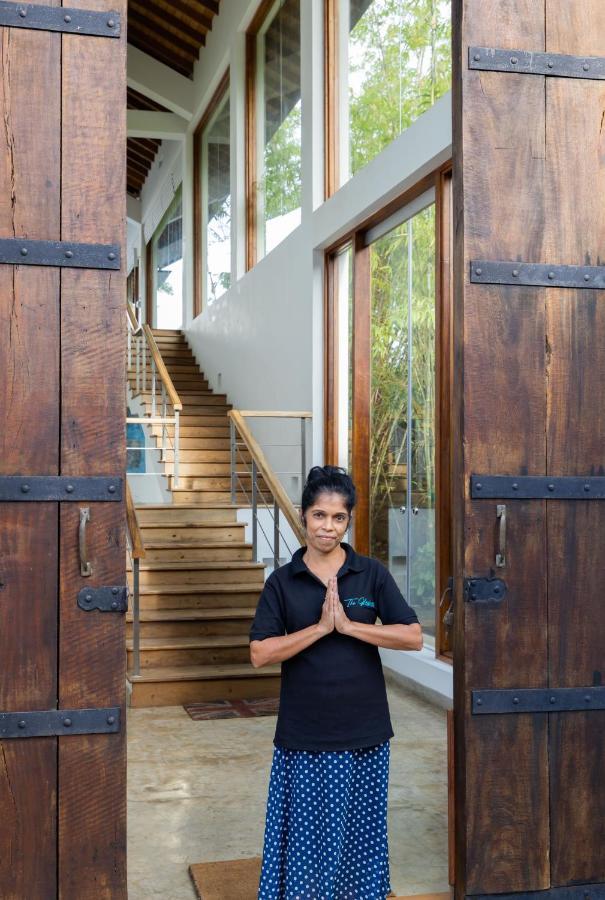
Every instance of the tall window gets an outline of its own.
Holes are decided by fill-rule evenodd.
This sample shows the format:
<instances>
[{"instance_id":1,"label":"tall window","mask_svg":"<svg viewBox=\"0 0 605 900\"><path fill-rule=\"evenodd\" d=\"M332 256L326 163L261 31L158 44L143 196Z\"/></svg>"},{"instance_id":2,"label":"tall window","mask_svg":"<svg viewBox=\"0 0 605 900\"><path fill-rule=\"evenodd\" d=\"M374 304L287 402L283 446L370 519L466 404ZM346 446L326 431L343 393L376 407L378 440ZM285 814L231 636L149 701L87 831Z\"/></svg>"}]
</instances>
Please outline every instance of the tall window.
<instances>
[{"instance_id":1,"label":"tall window","mask_svg":"<svg viewBox=\"0 0 605 900\"><path fill-rule=\"evenodd\" d=\"M335 189L369 162L451 87L451 0L337 0L331 0L333 13L337 18L326 38L332 36L340 89L333 102L337 126L335 139L339 144Z\"/></svg>"},{"instance_id":2,"label":"tall window","mask_svg":"<svg viewBox=\"0 0 605 900\"><path fill-rule=\"evenodd\" d=\"M247 256L250 265L267 253L300 224L301 210L301 77L300 54L300 0L277 0L256 30L249 47L250 62L253 73L254 96L249 99L248 115L249 119L249 177L250 207L249 238L252 248Z\"/></svg>"},{"instance_id":3,"label":"tall window","mask_svg":"<svg viewBox=\"0 0 605 900\"><path fill-rule=\"evenodd\" d=\"M199 183L201 215L201 278L204 302L209 305L229 289L231 282L231 189L230 166L230 103L228 86L222 94L202 129L198 164L201 168Z\"/></svg>"},{"instance_id":4,"label":"tall window","mask_svg":"<svg viewBox=\"0 0 605 900\"><path fill-rule=\"evenodd\" d=\"M153 292L152 296L155 309L155 328L180 329L182 322L183 278L182 224L181 186L179 186L173 200L157 228L152 240L151 252L152 256Z\"/></svg>"}]
</instances>

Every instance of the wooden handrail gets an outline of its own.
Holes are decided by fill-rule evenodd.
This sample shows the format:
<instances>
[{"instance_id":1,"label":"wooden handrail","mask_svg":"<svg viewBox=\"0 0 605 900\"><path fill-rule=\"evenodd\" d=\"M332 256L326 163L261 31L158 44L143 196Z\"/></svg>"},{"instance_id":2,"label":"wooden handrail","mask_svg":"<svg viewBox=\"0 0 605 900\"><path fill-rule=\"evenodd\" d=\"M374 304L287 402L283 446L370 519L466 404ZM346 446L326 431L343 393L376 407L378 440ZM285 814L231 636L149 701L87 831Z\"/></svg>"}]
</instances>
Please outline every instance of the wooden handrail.
<instances>
[{"instance_id":1,"label":"wooden handrail","mask_svg":"<svg viewBox=\"0 0 605 900\"><path fill-rule=\"evenodd\" d=\"M156 369L165 387L171 403L175 411L181 411L183 407L178 394L175 388L161 356L151 329L148 324L144 324L142 328L156 366Z\"/></svg>"},{"instance_id":2,"label":"wooden handrail","mask_svg":"<svg viewBox=\"0 0 605 900\"><path fill-rule=\"evenodd\" d=\"M128 481L126 481L126 511L127 527L130 535L132 551L131 555L133 559L139 559L145 557L146 553L136 511Z\"/></svg>"},{"instance_id":3,"label":"wooden handrail","mask_svg":"<svg viewBox=\"0 0 605 900\"><path fill-rule=\"evenodd\" d=\"M240 415L244 417L257 417L280 418L287 418L308 419L312 418L312 413L308 411L279 411L257 410L239 410Z\"/></svg>"},{"instance_id":4,"label":"wooden handrail","mask_svg":"<svg viewBox=\"0 0 605 900\"><path fill-rule=\"evenodd\" d=\"M131 303L127 299L127 310L131 325L134 333L137 333L140 327L133 308Z\"/></svg>"},{"instance_id":5,"label":"wooden handrail","mask_svg":"<svg viewBox=\"0 0 605 900\"><path fill-rule=\"evenodd\" d=\"M241 411L232 409L228 413L229 418L233 421L234 425L244 442L275 501L285 516L301 546L306 545L306 537L302 524L295 508L269 464L260 446L252 434Z\"/></svg>"}]
</instances>

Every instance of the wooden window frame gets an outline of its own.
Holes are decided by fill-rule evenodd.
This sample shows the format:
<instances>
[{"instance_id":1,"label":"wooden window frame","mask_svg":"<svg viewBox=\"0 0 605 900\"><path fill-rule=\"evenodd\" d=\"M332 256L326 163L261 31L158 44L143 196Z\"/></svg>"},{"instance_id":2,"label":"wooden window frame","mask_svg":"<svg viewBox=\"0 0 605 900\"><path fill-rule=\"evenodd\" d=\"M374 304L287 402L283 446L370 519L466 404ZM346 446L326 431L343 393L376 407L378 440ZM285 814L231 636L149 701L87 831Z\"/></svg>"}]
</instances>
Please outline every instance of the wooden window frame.
<instances>
[{"instance_id":1,"label":"wooden window frame","mask_svg":"<svg viewBox=\"0 0 605 900\"><path fill-rule=\"evenodd\" d=\"M339 186L339 152L338 147L340 88L339 65L340 54L339 31L339 0L324 0L324 196L326 200L335 193Z\"/></svg>"},{"instance_id":2,"label":"wooden window frame","mask_svg":"<svg viewBox=\"0 0 605 900\"><path fill-rule=\"evenodd\" d=\"M442 620L446 608L448 580L453 575L452 534L452 398L453 374L452 313L453 300L451 271L452 253L452 169L448 162L369 218L326 250L324 289L324 456L326 464L337 465L339 460L338 357L338 298L335 262L339 250L350 243L353 254L353 312L352 361L354 380L351 415L352 421L351 473L357 489L354 533L356 550L364 554L369 553L370 522L370 503L369 466L370 444L369 432L371 359L370 300L370 248L366 245L365 236L368 230L414 200L428 189L435 188L435 262L436 272L435 375L437 388L435 466L436 492L436 541L435 656L451 663L451 644Z\"/></svg>"},{"instance_id":3,"label":"wooden window frame","mask_svg":"<svg viewBox=\"0 0 605 900\"><path fill-rule=\"evenodd\" d=\"M202 221L201 172L201 155L203 132L222 101L230 86L230 70L227 68L209 102L207 107L194 132L193 139L193 154L194 160L193 183L193 204L194 212L193 235L194 249L193 253L194 265L194 318L201 314L203 307L204 293L203 286L205 273L202 269L203 260L202 247L203 232Z\"/></svg>"}]
</instances>

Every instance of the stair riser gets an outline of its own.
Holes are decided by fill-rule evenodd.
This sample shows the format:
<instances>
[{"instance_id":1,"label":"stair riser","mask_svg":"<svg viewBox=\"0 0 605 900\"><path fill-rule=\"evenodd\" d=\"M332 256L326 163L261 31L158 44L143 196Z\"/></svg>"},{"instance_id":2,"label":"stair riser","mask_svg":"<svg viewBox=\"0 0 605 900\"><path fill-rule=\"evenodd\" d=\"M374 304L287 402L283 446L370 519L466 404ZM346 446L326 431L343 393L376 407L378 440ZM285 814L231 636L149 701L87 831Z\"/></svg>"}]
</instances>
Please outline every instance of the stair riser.
<instances>
[{"instance_id":1,"label":"stair riser","mask_svg":"<svg viewBox=\"0 0 605 900\"><path fill-rule=\"evenodd\" d=\"M213 451L222 453L226 452L229 457L230 450L230 443L228 437L207 437L183 436L182 429L179 442L182 459L182 452L196 452ZM161 448L161 435L155 436L158 448ZM166 452L174 453L173 449Z\"/></svg>"},{"instance_id":2,"label":"stair riser","mask_svg":"<svg viewBox=\"0 0 605 900\"><path fill-rule=\"evenodd\" d=\"M179 454L179 459L180 463L224 463L230 466L231 458L230 450L228 447L224 449L190 449L184 448L181 443ZM174 450L168 449L162 454L162 462L167 463L174 463ZM238 452L238 460L242 463L246 463L250 464L251 458L249 454L243 455Z\"/></svg>"},{"instance_id":3,"label":"stair riser","mask_svg":"<svg viewBox=\"0 0 605 900\"><path fill-rule=\"evenodd\" d=\"M136 707L170 706L210 700L268 697L280 697L280 676L271 675L262 678L256 675L250 678L216 679L199 682L192 681L175 682L133 683L130 705Z\"/></svg>"},{"instance_id":4,"label":"stair riser","mask_svg":"<svg viewBox=\"0 0 605 900\"><path fill-rule=\"evenodd\" d=\"M228 584L241 583L259 585L259 590L262 589L263 582L262 571L258 569L232 569L227 568L219 570L209 569L194 569L155 571L139 570L139 586L149 585L184 584Z\"/></svg>"},{"instance_id":5,"label":"stair riser","mask_svg":"<svg viewBox=\"0 0 605 900\"><path fill-rule=\"evenodd\" d=\"M244 592L240 594L195 593L181 594L140 594L140 609L144 610L221 609L239 608L248 609L256 606L260 593L260 589L255 589L253 593Z\"/></svg>"},{"instance_id":6,"label":"stair riser","mask_svg":"<svg viewBox=\"0 0 605 900\"><path fill-rule=\"evenodd\" d=\"M140 622L140 638L167 637L194 637L218 635L241 635L248 632L252 621L250 617L240 619L230 620L216 620L211 622L193 621L165 622ZM132 638L132 623L126 622L126 638Z\"/></svg>"},{"instance_id":7,"label":"stair riser","mask_svg":"<svg viewBox=\"0 0 605 900\"><path fill-rule=\"evenodd\" d=\"M191 415L217 415L222 413L227 414L228 410L232 408L230 404L227 404L223 398L218 395L200 393L194 396L192 395L180 395L180 399L183 405L182 417L187 415L186 409L192 410ZM144 403L151 406L152 402L152 397L151 392L141 392L139 395ZM159 390L156 396L156 405L161 405L161 393ZM211 411L205 414L207 408Z\"/></svg>"},{"instance_id":8,"label":"stair riser","mask_svg":"<svg viewBox=\"0 0 605 900\"><path fill-rule=\"evenodd\" d=\"M200 436L221 438L225 437L229 437L229 426L227 416L218 413L215 415L204 415L184 416L180 415L180 436L194 436L199 433ZM162 428L161 424L151 425L153 435L161 436L162 432ZM170 423L165 426L170 437L174 436L174 424ZM195 427L198 431L189 431L187 430ZM204 427L202 431L199 431L200 427Z\"/></svg>"},{"instance_id":9,"label":"stair riser","mask_svg":"<svg viewBox=\"0 0 605 900\"><path fill-rule=\"evenodd\" d=\"M183 473L179 467L179 488L194 491L210 492L213 491L228 492L230 497L231 485L231 481L230 477L209 476L189 476ZM251 487L252 481L250 476L240 476L237 482L238 487L242 493L245 491L251 496ZM267 498L270 496L266 485L259 479L259 484ZM169 490L174 487L173 480L173 476L168 474L169 482Z\"/></svg>"},{"instance_id":10,"label":"stair riser","mask_svg":"<svg viewBox=\"0 0 605 900\"><path fill-rule=\"evenodd\" d=\"M219 491L197 490L199 491L185 490L181 491L175 490L173 494L173 505L197 503L223 503L227 504L231 503L231 496L230 492L224 491ZM240 506L249 506L250 502L243 493L237 493L235 499L235 503Z\"/></svg>"},{"instance_id":11,"label":"stair riser","mask_svg":"<svg viewBox=\"0 0 605 900\"><path fill-rule=\"evenodd\" d=\"M179 474L180 478L187 476L230 476L231 470L231 466L229 462L189 462L179 459ZM171 476L174 472L174 462L166 462L164 465L164 473ZM187 484L182 485L187 487Z\"/></svg>"},{"instance_id":12,"label":"stair riser","mask_svg":"<svg viewBox=\"0 0 605 900\"><path fill-rule=\"evenodd\" d=\"M140 656L140 664L142 669L163 666L168 667L186 665L211 665L250 662L250 655L249 646L243 647L209 648L169 650L142 650ZM127 666L129 671L133 669L134 657L133 651L127 650Z\"/></svg>"},{"instance_id":13,"label":"stair riser","mask_svg":"<svg viewBox=\"0 0 605 900\"><path fill-rule=\"evenodd\" d=\"M180 528L170 528L145 526L141 528L145 542L150 541L163 540L186 541L229 541L234 542L245 541L245 525L235 527L231 526L207 528L197 528L193 526Z\"/></svg>"},{"instance_id":14,"label":"stair riser","mask_svg":"<svg viewBox=\"0 0 605 900\"><path fill-rule=\"evenodd\" d=\"M179 561L252 561L252 553L251 548L222 548L210 549L196 548L175 549L171 548L146 548L145 561L151 562L158 561L168 561L172 562Z\"/></svg>"},{"instance_id":15,"label":"stair riser","mask_svg":"<svg viewBox=\"0 0 605 900\"><path fill-rule=\"evenodd\" d=\"M140 525L144 525L151 521L160 521L168 527L178 525L184 522L190 522L202 524L209 523L216 523L222 526L236 525L236 519L237 511L232 508L201 508L181 509L174 505L168 505L160 509L146 509L142 507L137 507L137 515Z\"/></svg>"}]
</instances>

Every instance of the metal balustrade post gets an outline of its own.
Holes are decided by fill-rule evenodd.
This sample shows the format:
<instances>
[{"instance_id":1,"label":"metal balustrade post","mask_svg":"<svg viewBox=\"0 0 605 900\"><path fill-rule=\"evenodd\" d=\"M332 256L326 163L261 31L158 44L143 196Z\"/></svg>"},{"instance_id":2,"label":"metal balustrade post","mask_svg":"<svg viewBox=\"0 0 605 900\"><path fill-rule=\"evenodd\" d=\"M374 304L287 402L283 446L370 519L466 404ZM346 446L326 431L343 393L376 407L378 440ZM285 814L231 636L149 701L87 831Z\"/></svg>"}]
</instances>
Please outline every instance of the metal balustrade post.
<instances>
[{"instance_id":1,"label":"metal balustrade post","mask_svg":"<svg viewBox=\"0 0 605 900\"><path fill-rule=\"evenodd\" d=\"M274 571L279 567L280 541L279 520L279 507L276 501L274 499L274 548L273 546L274 554Z\"/></svg>"},{"instance_id":2,"label":"metal balustrade post","mask_svg":"<svg viewBox=\"0 0 605 900\"><path fill-rule=\"evenodd\" d=\"M253 559L254 561L258 561L258 523L257 518L258 514L257 505L257 465L253 458L252 463L252 537Z\"/></svg>"},{"instance_id":3,"label":"metal balustrade post","mask_svg":"<svg viewBox=\"0 0 605 900\"><path fill-rule=\"evenodd\" d=\"M139 598L139 558L133 559L133 671L134 675L140 675L140 621Z\"/></svg>"},{"instance_id":4,"label":"metal balustrade post","mask_svg":"<svg viewBox=\"0 0 605 900\"><path fill-rule=\"evenodd\" d=\"M302 477L301 484L301 493L304 486L306 478L306 418L301 417L301 473Z\"/></svg>"},{"instance_id":5,"label":"metal balustrade post","mask_svg":"<svg viewBox=\"0 0 605 900\"><path fill-rule=\"evenodd\" d=\"M179 483L179 411L175 409L175 422L174 445L174 487L178 487Z\"/></svg>"},{"instance_id":6,"label":"metal balustrade post","mask_svg":"<svg viewBox=\"0 0 605 900\"><path fill-rule=\"evenodd\" d=\"M152 406L152 416L156 416L156 365L155 360L152 356L151 364L152 372L152 382L151 386L152 396L151 400Z\"/></svg>"},{"instance_id":7,"label":"metal balustrade post","mask_svg":"<svg viewBox=\"0 0 605 900\"><path fill-rule=\"evenodd\" d=\"M128 368L130 370L132 363L132 332L130 328L128 328L127 338Z\"/></svg>"},{"instance_id":8,"label":"metal balustrade post","mask_svg":"<svg viewBox=\"0 0 605 900\"><path fill-rule=\"evenodd\" d=\"M136 359L136 390L138 395L140 392L140 367L141 369L140 361L141 363L140 354L140 336L136 336L136 343L135 347Z\"/></svg>"},{"instance_id":9,"label":"metal balustrade post","mask_svg":"<svg viewBox=\"0 0 605 900\"><path fill-rule=\"evenodd\" d=\"M167 406L166 391L164 383L162 383L162 417L164 421L162 423L162 455L164 459L165 457L167 446L167 428L165 420L167 413Z\"/></svg>"},{"instance_id":10,"label":"metal balustrade post","mask_svg":"<svg viewBox=\"0 0 605 900\"><path fill-rule=\"evenodd\" d=\"M230 451L231 473L231 501L235 506L236 500L236 475L235 471L236 465L236 434L235 425L232 419L230 419Z\"/></svg>"},{"instance_id":11,"label":"metal balustrade post","mask_svg":"<svg viewBox=\"0 0 605 900\"><path fill-rule=\"evenodd\" d=\"M145 391L146 389L146 367L147 363L146 354L146 342L143 338L142 343L142 390Z\"/></svg>"}]
</instances>

